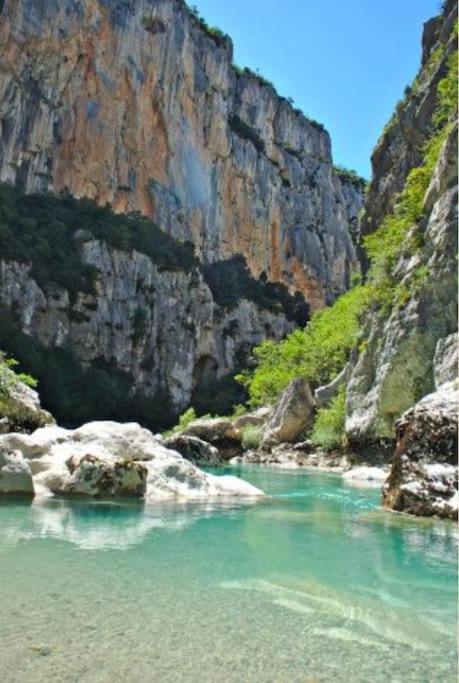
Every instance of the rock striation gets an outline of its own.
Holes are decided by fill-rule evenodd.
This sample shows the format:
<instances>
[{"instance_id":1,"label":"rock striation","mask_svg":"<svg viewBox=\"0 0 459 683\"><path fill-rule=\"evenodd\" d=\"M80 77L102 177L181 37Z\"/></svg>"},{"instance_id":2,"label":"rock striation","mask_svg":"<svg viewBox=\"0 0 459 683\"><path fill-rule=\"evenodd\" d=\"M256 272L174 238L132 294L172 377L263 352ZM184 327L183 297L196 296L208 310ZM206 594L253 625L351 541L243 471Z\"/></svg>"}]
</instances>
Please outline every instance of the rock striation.
<instances>
[{"instance_id":1,"label":"rock striation","mask_svg":"<svg viewBox=\"0 0 459 683\"><path fill-rule=\"evenodd\" d=\"M232 42L206 29L181 0L52 0L38 3L31 0L6 0L1 3L0 38L0 180L21 184L27 192L64 191L110 204L119 212L138 211L154 219L162 229L180 240L191 240L204 261L213 262L243 253L255 278L263 274L270 280L282 282L303 293L312 308L319 308L349 287L350 275L358 265L352 239L362 202L362 185L333 171L329 135L321 125L307 119L258 75L232 66Z\"/></svg>"}]
</instances>

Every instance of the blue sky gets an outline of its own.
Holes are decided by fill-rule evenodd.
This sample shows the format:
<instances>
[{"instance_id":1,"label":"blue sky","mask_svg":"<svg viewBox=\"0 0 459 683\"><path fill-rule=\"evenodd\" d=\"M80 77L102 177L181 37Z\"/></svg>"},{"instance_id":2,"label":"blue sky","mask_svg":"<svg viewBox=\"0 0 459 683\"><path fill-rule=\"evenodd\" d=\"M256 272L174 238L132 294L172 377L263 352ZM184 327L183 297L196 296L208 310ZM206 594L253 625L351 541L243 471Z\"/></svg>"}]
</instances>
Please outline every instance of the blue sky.
<instances>
[{"instance_id":1,"label":"blue sky","mask_svg":"<svg viewBox=\"0 0 459 683\"><path fill-rule=\"evenodd\" d=\"M192 0L206 21L228 33L233 40L236 64L256 69L274 84L281 95L293 97L296 105L308 116L322 122L331 134L334 162L354 169L366 177L370 177L370 155L385 123L389 118L406 85L414 78L420 62L422 23L439 12L440 0L296 0Z\"/></svg>"}]
</instances>

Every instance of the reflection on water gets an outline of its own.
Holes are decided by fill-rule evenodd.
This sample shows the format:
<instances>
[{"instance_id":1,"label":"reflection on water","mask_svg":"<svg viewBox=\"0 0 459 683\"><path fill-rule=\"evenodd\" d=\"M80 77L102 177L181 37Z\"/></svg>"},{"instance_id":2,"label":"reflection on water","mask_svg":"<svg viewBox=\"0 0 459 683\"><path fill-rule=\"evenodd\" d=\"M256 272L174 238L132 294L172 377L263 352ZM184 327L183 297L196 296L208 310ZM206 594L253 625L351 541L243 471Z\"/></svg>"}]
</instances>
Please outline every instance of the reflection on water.
<instances>
[{"instance_id":1,"label":"reflection on water","mask_svg":"<svg viewBox=\"0 0 459 683\"><path fill-rule=\"evenodd\" d=\"M49 500L26 503L11 499L0 504L0 560L1 564L0 681L25 681L284 681L456 681L456 657L457 537L455 525L442 521L413 519L381 510L378 490L347 487L338 476L247 467L238 473L272 495L255 504L155 504Z\"/></svg>"}]
</instances>

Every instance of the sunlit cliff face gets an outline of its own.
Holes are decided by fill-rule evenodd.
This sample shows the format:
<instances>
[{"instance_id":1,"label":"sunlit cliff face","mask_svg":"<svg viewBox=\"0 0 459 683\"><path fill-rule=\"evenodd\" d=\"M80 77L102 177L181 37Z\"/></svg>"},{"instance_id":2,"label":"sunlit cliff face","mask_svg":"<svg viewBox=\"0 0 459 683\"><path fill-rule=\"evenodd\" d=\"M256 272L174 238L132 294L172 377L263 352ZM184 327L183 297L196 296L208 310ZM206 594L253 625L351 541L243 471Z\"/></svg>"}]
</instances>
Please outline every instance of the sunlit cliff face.
<instances>
[{"instance_id":1,"label":"sunlit cliff face","mask_svg":"<svg viewBox=\"0 0 459 683\"><path fill-rule=\"evenodd\" d=\"M203 259L211 261L242 252L255 276L262 274L302 291L313 308L319 308L347 287L356 258L349 232L362 203L360 190L344 183L332 174L329 134L319 125L309 122L267 84L251 74L238 74L231 65L233 48L229 39L213 39L198 24L180 0L103 0L59 1L5 0L0 25L0 94L1 108L0 179L22 183L28 191L67 190L78 196L88 196L121 212L137 210L155 219L162 228L180 239L192 239Z\"/></svg>"}]
</instances>

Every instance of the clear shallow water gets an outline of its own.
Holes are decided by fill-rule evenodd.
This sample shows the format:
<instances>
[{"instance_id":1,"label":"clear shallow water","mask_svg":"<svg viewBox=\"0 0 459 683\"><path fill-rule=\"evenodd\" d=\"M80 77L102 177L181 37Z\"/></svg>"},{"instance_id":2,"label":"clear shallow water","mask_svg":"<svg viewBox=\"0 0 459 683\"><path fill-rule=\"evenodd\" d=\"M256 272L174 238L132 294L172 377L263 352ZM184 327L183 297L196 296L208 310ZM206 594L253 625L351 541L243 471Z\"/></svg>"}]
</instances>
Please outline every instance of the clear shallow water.
<instances>
[{"instance_id":1,"label":"clear shallow water","mask_svg":"<svg viewBox=\"0 0 459 683\"><path fill-rule=\"evenodd\" d=\"M246 467L233 470L273 496L256 505L147 505L52 501L29 504L11 501L0 504L0 680L5 682L48 681L268 682L367 681L456 682L457 556L456 526L445 522L404 518L378 509L379 491L347 487L338 476Z\"/></svg>"}]
</instances>

